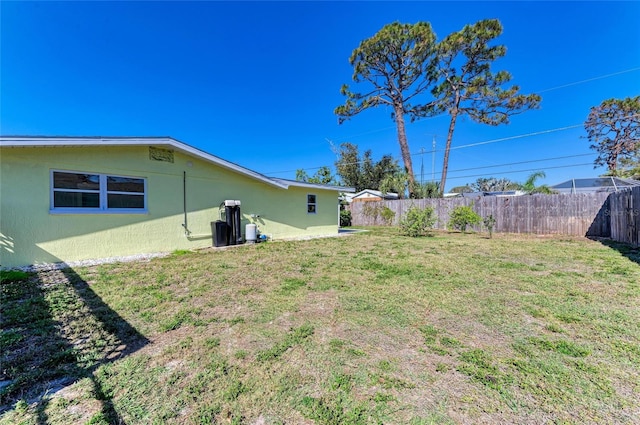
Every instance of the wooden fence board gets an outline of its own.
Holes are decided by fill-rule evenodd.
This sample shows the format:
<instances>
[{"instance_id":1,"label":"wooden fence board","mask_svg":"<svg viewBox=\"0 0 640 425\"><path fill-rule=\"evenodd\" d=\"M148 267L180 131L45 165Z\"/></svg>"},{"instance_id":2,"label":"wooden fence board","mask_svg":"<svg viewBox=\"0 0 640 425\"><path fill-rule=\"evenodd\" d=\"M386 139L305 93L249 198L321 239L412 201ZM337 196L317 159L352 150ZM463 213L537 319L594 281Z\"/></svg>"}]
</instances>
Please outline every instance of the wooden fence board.
<instances>
[{"instance_id":1,"label":"wooden fence board","mask_svg":"<svg viewBox=\"0 0 640 425\"><path fill-rule=\"evenodd\" d=\"M640 187L635 187L631 189L618 192L611 195L610 200L610 209L609 213L610 219L610 228L611 238L618 241L630 244L634 246L640 246Z\"/></svg>"},{"instance_id":2,"label":"wooden fence board","mask_svg":"<svg viewBox=\"0 0 640 425\"><path fill-rule=\"evenodd\" d=\"M497 220L493 231L509 233L556 234L610 237L608 219L614 215L606 213L609 193L597 193L595 194L546 195L537 195L514 197L491 197L401 200L371 202L365 203L371 207L379 209L386 206L396 213L391 224L396 225L413 204L419 208L432 207L438 218L434 228L445 230L452 210L459 206L471 206L482 218L491 215ZM381 217L363 214L363 203L352 203L350 207L353 225L368 225L383 224ZM622 230L627 225L616 222L616 231ZM482 225L474 227L476 231L482 230ZM637 224L637 215L634 219Z\"/></svg>"},{"instance_id":3,"label":"wooden fence board","mask_svg":"<svg viewBox=\"0 0 640 425\"><path fill-rule=\"evenodd\" d=\"M369 211L378 210L385 206L395 212L391 225L397 225L408 209L414 205L420 208L431 207L437 216L435 228L445 230L452 210L459 206L471 206L482 218L492 215L496 220L494 232L509 233L554 234L599 237L606 237L635 246L640 246L640 186L614 193L543 195L537 195L513 197L494 197L400 200L359 203L352 203L349 207L352 213L352 224L357 225L370 225L383 224L381 216L363 213L364 204L369 205ZM473 227L477 231L481 231L483 225Z\"/></svg>"}]
</instances>

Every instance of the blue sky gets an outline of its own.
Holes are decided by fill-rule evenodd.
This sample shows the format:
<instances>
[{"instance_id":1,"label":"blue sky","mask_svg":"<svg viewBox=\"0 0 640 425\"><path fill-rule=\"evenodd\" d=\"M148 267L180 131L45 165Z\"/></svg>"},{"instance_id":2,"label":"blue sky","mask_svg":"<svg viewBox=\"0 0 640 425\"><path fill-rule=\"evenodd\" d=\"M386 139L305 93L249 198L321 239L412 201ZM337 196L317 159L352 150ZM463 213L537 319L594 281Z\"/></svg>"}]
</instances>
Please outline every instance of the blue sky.
<instances>
[{"instance_id":1,"label":"blue sky","mask_svg":"<svg viewBox=\"0 0 640 425\"><path fill-rule=\"evenodd\" d=\"M590 108L605 99L640 95L640 2L129 2L1 2L0 134L6 135L170 136L225 159L273 177L294 178L296 169L302 168L312 175L317 167L334 164L336 158L329 143L353 142L362 150L371 149L376 160L385 153L400 158L394 124L385 108L366 111L339 126L333 110L345 100L339 91L342 84L350 83L353 70L347 59L360 41L375 34L385 23L430 21L439 39L479 19L499 18L505 29L498 41L508 47L507 55L495 64L495 69L509 70L524 93L537 92L543 97L541 109L514 116L510 125L491 127L460 120L454 137L446 189L474 181L479 177L503 177L522 182L533 171L546 171L544 183L553 184L572 177L589 177L605 172L592 166L595 157L582 127ZM416 173L424 169L424 180L439 179L449 117L443 116L410 123L407 130ZM430 153L435 134L436 153ZM529 135L567 127L572 128Z\"/></svg>"}]
</instances>

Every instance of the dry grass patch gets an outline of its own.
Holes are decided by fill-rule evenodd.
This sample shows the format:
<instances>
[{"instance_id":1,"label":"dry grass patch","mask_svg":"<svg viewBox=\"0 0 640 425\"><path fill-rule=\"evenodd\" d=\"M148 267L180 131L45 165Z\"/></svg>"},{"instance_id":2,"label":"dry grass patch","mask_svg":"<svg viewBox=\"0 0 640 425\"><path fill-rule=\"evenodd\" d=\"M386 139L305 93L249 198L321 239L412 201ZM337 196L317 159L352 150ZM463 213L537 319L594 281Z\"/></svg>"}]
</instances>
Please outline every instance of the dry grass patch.
<instances>
[{"instance_id":1,"label":"dry grass patch","mask_svg":"<svg viewBox=\"0 0 640 425\"><path fill-rule=\"evenodd\" d=\"M495 235L492 240L477 234L439 233L427 238L404 238L393 229L372 228L370 232L339 238L261 244L177 255L137 264L96 266L63 272L67 280L48 282L44 275L2 284L2 328L4 380L1 423L238 423L364 424L369 423L508 423L579 422L632 423L640 408L640 310L640 255L628 247L576 238ZM65 390L45 394L57 381ZM27 319L25 304L40 320Z\"/></svg>"}]
</instances>

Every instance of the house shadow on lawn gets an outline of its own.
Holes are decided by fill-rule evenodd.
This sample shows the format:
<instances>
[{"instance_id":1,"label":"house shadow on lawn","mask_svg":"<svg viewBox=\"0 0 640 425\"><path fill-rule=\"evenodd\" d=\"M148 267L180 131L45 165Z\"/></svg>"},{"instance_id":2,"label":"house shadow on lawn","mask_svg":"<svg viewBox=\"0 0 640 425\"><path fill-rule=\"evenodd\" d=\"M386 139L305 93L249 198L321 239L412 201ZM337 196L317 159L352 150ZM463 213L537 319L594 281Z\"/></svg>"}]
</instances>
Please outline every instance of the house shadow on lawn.
<instances>
[{"instance_id":1,"label":"house shadow on lawn","mask_svg":"<svg viewBox=\"0 0 640 425\"><path fill-rule=\"evenodd\" d=\"M49 422L46 410L54 394L83 378L88 378L92 386L92 395L100 401L101 409L97 414L110 423L125 423L114 407L111 399L94 375L97 368L104 364L123 358L147 345L149 341L99 297L88 284L71 269L39 271L25 280L14 282L3 282L0 286L3 311L0 321L2 332L0 360L0 414L10 409L19 402L36 403L37 422L44 425Z\"/></svg>"}]
</instances>

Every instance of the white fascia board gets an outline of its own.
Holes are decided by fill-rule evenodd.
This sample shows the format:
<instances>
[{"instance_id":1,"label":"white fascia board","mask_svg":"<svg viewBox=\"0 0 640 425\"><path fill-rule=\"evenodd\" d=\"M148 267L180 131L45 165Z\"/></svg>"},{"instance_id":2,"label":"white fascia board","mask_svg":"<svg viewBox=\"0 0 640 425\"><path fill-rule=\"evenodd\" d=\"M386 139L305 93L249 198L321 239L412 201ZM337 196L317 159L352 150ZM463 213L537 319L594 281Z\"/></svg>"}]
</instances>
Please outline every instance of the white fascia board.
<instances>
[{"instance_id":1,"label":"white fascia board","mask_svg":"<svg viewBox=\"0 0 640 425\"><path fill-rule=\"evenodd\" d=\"M391 192L384 193L380 191L376 190L368 189L364 189L356 194L354 197L359 197L362 195L366 195L366 194L386 199L395 199L399 198L399 194Z\"/></svg>"},{"instance_id":2,"label":"white fascia board","mask_svg":"<svg viewBox=\"0 0 640 425\"><path fill-rule=\"evenodd\" d=\"M279 182L288 186L300 187L305 188L327 190L332 190L340 192L351 193L355 193L355 188L351 187L346 187L313 183L304 182L286 179L276 178L272 178L271 180Z\"/></svg>"},{"instance_id":3,"label":"white fascia board","mask_svg":"<svg viewBox=\"0 0 640 425\"><path fill-rule=\"evenodd\" d=\"M363 189L355 195L357 198L358 196L367 194L380 197L383 195L381 191L378 191L370 189Z\"/></svg>"},{"instance_id":4,"label":"white fascia board","mask_svg":"<svg viewBox=\"0 0 640 425\"><path fill-rule=\"evenodd\" d=\"M87 146L91 147L100 146L168 146L182 152L238 173L255 179L279 188L287 189L289 184L268 177L261 174L207 153L170 137L78 137L24 136L0 136L0 147L76 147Z\"/></svg>"},{"instance_id":5,"label":"white fascia board","mask_svg":"<svg viewBox=\"0 0 640 425\"><path fill-rule=\"evenodd\" d=\"M0 147L54 147L58 146L62 147L67 146L71 147L90 146L149 145L163 143L170 143L169 141L174 140L169 137L76 137L72 136L68 137L62 136L0 136Z\"/></svg>"}]
</instances>

